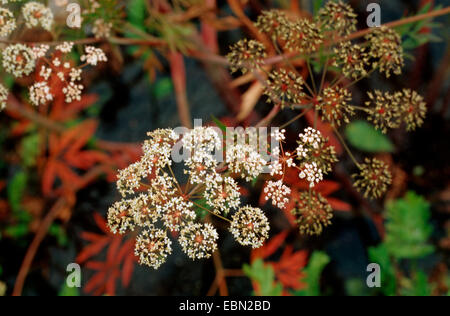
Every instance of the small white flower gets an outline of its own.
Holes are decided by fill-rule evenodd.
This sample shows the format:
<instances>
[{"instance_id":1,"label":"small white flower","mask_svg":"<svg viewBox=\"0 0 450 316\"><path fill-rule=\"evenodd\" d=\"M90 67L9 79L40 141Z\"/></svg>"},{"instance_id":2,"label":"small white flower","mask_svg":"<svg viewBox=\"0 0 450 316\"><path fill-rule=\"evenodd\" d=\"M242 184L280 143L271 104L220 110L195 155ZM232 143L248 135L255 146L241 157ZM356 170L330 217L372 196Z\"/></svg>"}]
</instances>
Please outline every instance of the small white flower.
<instances>
[{"instance_id":1,"label":"small white flower","mask_svg":"<svg viewBox=\"0 0 450 316\"><path fill-rule=\"evenodd\" d=\"M80 59L81 61L85 62L90 65L95 66L100 62L105 62L108 60L105 54L102 49L93 47L94 46L88 46L86 47L85 48L85 52L86 54L81 56Z\"/></svg>"},{"instance_id":2,"label":"small white flower","mask_svg":"<svg viewBox=\"0 0 450 316\"><path fill-rule=\"evenodd\" d=\"M268 181L266 187L264 188L264 192L266 195L266 200L272 199L272 204L277 207L281 209L285 208L286 204L290 201L288 197L291 193L291 189L285 185L284 185L282 180L278 180L280 181Z\"/></svg>"},{"instance_id":3,"label":"small white flower","mask_svg":"<svg viewBox=\"0 0 450 316\"><path fill-rule=\"evenodd\" d=\"M50 94L50 89L46 82L37 82L29 88L30 98L31 103L36 106L42 105L45 104L50 101L53 100L53 97L51 93Z\"/></svg>"},{"instance_id":4,"label":"small white flower","mask_svg":"<svg viewBox=\"0 0 450 316\"><path fill-rule=\"evenodd\" d=\"M310 184L311 188L315 186L315 184L316 184L323 180L323 171L319 168L315 162L310 163L305 163L304 165L304 169L299 173L299 177L302 179L306 179Z\"/></svg>"},{"instance_id":5,"label":"small white flower","mask_svg":"<svg viewBox=\"0 0 450 316\"><path fill-rule=\"evenodd\" d=\"M56 45L56 50L58 50L62 52L62 53L66 53L66 54L71 52L73 48L74 44L73 42L65 42L61 44L57 46Z\"/></svg>"},{"instance_id":6,"label":"small white flower","mask_svg":"<svg viewBox=\"0 0 450 316\"><path fill-rule=\"evenodd\" d=\"M69 83L69 84L65 86L62 90L65 95L65 101L66 103L70 103L74 101L80 101L81 99L81 94L83 89L83 85L78 85L72 82Z\"/></svg>"},{"instance_id":7,"label":"small white flower","mask_svg":"<svg viewBox=\"0 0 450 316\"><path fill-rule=\"evenodd\" d=\"M34 54L34 58L37 59L44 57L47 53L50 48L50 46L48 45L37 45L33 47L32 50Z\"/></svg>"}]
</instances>

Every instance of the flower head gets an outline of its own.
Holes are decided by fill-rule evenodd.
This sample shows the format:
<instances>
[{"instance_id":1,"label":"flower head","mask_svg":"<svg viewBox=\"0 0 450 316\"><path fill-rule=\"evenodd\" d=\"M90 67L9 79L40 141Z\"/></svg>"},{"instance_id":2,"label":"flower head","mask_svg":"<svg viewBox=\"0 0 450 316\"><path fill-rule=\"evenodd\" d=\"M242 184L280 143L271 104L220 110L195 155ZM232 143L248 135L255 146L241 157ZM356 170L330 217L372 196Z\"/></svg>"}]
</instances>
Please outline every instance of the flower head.
<instances>
[{"instance_id":1,"label":"flower head","mask_svg":"<svg viewBox=\"0 0 450 316\"><path fill-rule=\"evenodd\" d=\"M113 24L110 22L106 22L105 20L101 19L97 19L94 23L92 31L96 38L106 38L110 37Z\"/></svg>"},{"instance_id":2,"label":"flower head","mask_svg":"<svg viewBox=\"0 0 450 316\"><path fill-rule=\"evenodd\" d=\"M356 31L357 19L356 21L357 16L351 6L341 1L328 1L324 7L319 10L318 19L321 24L324 25L326 30L330 31L334 31L338 33L338 35L347 35L355 31Z\"/></svg>"},{"instance_id":3,"label":"flower head","mask_svg":"<svg viewBox=\"0 0 450 316\"><path fill-rule=\"evenodd\" d=\"M315 52L318 48L323 42L323 37L317 24L304 18L300 18L294 23L292 25L288 32L285 34L283 39L286 41L286 47L292 51L295 51L301 53L310 53Z\"/></svg>"},{"instance_id":4,"label":"flower head","mask_svg":"<svg viewBox=\"0 0 450 316\"><path fill-rule=\"evenodd\" d=\"M90 65L95 66L100 62L107 62L108 60L105 54L102 49L91 46L86 46L85 49L85 54L80 57L80 60Z\"/></svg>"},{"instance_id":5,"label":"flower head","mask_svg":"<svg viewBox=\"0 0 450 316\"><path fill-rule=\"evenodd\" d=\"M299 167L305 169L305 177L316 175L312 177L316 179L316 180L321 178L320 173L327 173L332 171L332 165L338 161L335 150L333 146L328 145L328 141L319 131L310 127L305 129L303 133L299 135L299 138L297 150L297 158L300 162Z\"/></svg>"},{"instance_id":6,"label":"flower head","mask_svg":"<svg viewBox=\"0 0 450 316\"><path fill-rule=\"evenodd\" d=\"M117 233L122 234L126 233L128 231L132 231L136 227L134 209L132 208L133 204L133 200L123 200L114 203L109 209L107 216L108 225L111 231L115 234Z\"/></svg>"},{"instance_id":7,"label":"flower head","mask_svg":"<svg viewBox=\"0 0 450 316\"><path fill-rule=\"evenodd\" d=\"M364 163L359 165L359 173L352 176L355 180L354 186L361 192L363 193L366 198L368 197L377 198L381 197L387 190L392 181L392 177L387 164L375 158L371 159L370 158L366 158Z\"/></svg>"},{"instance_id":8,"label":"flower head","mask_svg":"<svg viewBox=\"0 0 450 316\"><path fill-rule=\"evenodd\" d=\"M384 133L387 133L388 128L396 128L400 127L401 121L400 113L399 109L401 108L402 97L401 93L396 93L382 92L378 90L373 91L375 92L368 92L368 94L370 101L366 102L366 106L369 107L368 120L374 123L375 127L380 130Z\"/></svg>"},{"instance_id":9,"label":"flower head","mask_svg":"<svg viewBox=\"0 0 450 316\"><path fill-rule=\"evenodd\" d=\"M370 57L377 59L373 64L374 69L375 68L379 67L381 72L385 74L388 79L392 73L397 75L401 74L401 70L404 65L404 54L400 35L395 31L393 29L384 26L380 27L372 28L371 32L366 37L370 44L368 53Z\"/></svg>"},{"instance_id":10,"label":"flower head","mask_svg":"<svg viewBox=\"0 0 450 316\"><path fill-rule=\"evenodd\" d=\"M141 193L135 198L134 198L130 204L134 214L134 220L137 226L144 227L149 227L156 223L161 216L159 210L156 206L151 204L151 200L150 195Z\"/></svg>"},{"instance_id":11,"label":"flower head","mask_svg":"<svg viewBox=\"0 0 450 316\"><path fill-rule=\"evenodd\" d=\"M259 15L257 21L255 25L259 29L261 33L264 33L268 35L274 40L283 37L289 30L291 23L288 19L285 13L279 10L275 10L264 11Z\"/></svg>"},{"instance_id":12,"label":"flower head","mask_svg":"<svg viewBox=\"0 0 450 316\"><path fill-rule=\"evenodd\" d=\"M349 41L345 41L340 43L334 48L334 53L337 55L333 63L334 66L340 69L345 76L351 79L358 79L364 77L368 74L367 69L369 65L369 59L366 48L357 44L353 43Z\"/></svg>"},{"instance_id":13,"label":"flower head","mask_svg":"<svg viewBox=\"0 0 450 316\"><path fill-rule=\"evenodd\" d=\"M0 37L6 37L10 35L16 28L16 21L12 12L9 10L5 8L0 8Z\"/></svg>"},{"instance_id":14,"label":"flower head","mask_svg":"<svg viewBox=\"0 0 450 316\"><path fill-rule=\"evenodd\" d=\"M230 171L239 175L247 181L251 181L262 173L263 169L266 164L266 162L253 146L249 144L235 144L227 147L226 158L228 163L228 167Z\"/></svg>"},{"instance_id":15,"label":"flower head","mask_svg":"<svg viewBox=\"0 0 450 316\"><path fill-rule=\"evenodd\" d=\"M183 136L182 142L184 148L188 150L194 155L198 152L201 152L211 154L217 149L220 149L222 145L222 139L216 129L212 127L195 127Z\"/></svg>"},{"instance_id":16,"label":"flower head","mask_svg":"<svg viewBox=\"0 0 450 316\"><path fill-rule=\"evenodd\" d=\"M179 240L182 250L186 253L188 257L194 260L199 259L210 258L213 253L217 248L217 243L218 235L216 230L211 224L207 223L203 224L197 223L190 223L181 230Z\"/></svg>"},{"instance_id":17,"label":"flower head","mask_svg":"<svg viewBox=\"0 0 450 316\"><path fill-rule=\"evenodd\" d=\"M40 26L46 30L50 31L52 27L54 18L51 10L44 5L40 3L36 2L28 2L22 7L22 11L24 18L26 22L26 26L30 28Z\"/></svg>"},{"instance_id":18,"label":"flower head","mask_svg":"<svg viewBox=\"0 0 450 316\"><path fill-rule=\"evenodd\" d=\"M406 125L407 131L412 131L419 127L423 124L427 111L427 107L422 96L415 91L408 89L403 89L402 93L401 102L401 116L403 121Z\"/></svg>"},{"instance_id":19,"label":"flower head","mask_svg":"<svg viewBox=\"0 0 450 316\"><path fill-rule=\"evenodd\" d=\"M272 101L276 103L280 102L282 107L284 107L287 105L291 106L297 104L301 104L302 100L305 95L303 88L304 82L303 78L290 71L286 71L283 67L278 70L274 70L269 74L269 78L264 93L270 97L269 101L274 100Z\"/></svg>"},{"instance_id":20,"label":"flower head","mask_svg":"<svg viewBox=\"0 0 450 316\"><path fill-rule=\"evenodd\" d=\"M322 117L331 124L335 126L340 126L342 121L346 123L350 123L349 116L355 114L349 103L352 99L352 95L350 91L346 89L336 86L334 87L328 87L323 90L323 95L320 102L316 108L320 111Z\"/></svg>"},{"instance_id":21,"label":"flower head","mask_svg":"<svg viewBox=\"0 0 450 316\"><path fill-rule=\"evenodd\" d=\"M233 178L229 177L223 177L217 174L206 177L206 187L204 195L207 204L214 210L212 211L218 214L222 213L226 215L230 212L231 209L235 209L239 207L240 203L240 195L239 188L236 182Z\"/></svg>"},{"instance_id":22,"label":"flower head","mask_svg":"<svg viewBox=\"0 0 450 316\"><path fill-rule=\"evenodd\" d=\"M52 100L53 100L53 97L51 93L50 94L50 89L46 81L42 82L38 82L33 85L29 88L30 100L32 104L36 106L43 105Z\"/></svg>"},{"instance_id":23,"label":"flower head","mask_svg":"<svg viewBox=\"0 0 450 316\"><path fill-rule=\"evenodd\" d=\"M69 82L62 90L65 96L65 101L66 103L70 103L76 101L80 101L81 99L81 95L84 88L84 86L80 84L77 84L73 82Z\"/></svg>"},{"instance_id":24,"label":"flower head","mask_svg":"<svg viewBox=\"0 0 450 316\"><path fill-rule=\"evenodd\" d=\"M36 45L32 47L33 55L34 53L34 58L37 59L44 57L45 57L50 48L50 46L48 45Z\"/></svg>"},{"instance_id":25,"label":"flower head","mask_svg":"<svg viewBox=\"0 0 450 316\"><path fill-rule=\"evenodd\" d=\"M311 195L309 192L301 192L296 204L296 208L291 212L296 217L296 221L299 226L300 232L301 234L314 235L320 235L325 227L331 224L331 219L333 216L332 209L327 200L318 193L314 191L311 191Z\"/></svg>"},{"instance_id":26,"label":"flower head","mask_svg":"<svg viewBox=\"0 0 450 316\"><path fill-rule=\"evenodd\" d=\"M264 63L264 59L266 56L265 48L263 44L255 40L251 40L243 39L238 42L231 47L231 52L227 55L227 59L228 59L231 65L231 70L234 72L241 70L244 74L250 71L258 69L262 67Z\"/></svg>"},{"instance_id":27,"label":"flower head","mask_svg":"<svg viewBox=\"0 0 450 316\"><path fill-rule=\"evenodd\" d=\"M317 184L323 180L323 169L319 168L316 162L311 162L313 163L305 163L302 165L302 169L299 174L300 179L306 179L309 183L310 188L312 188Z\"/></svg>"},{"instance_id":28,"label":"flower head","mask_svg":"<svg viewBox=\"0 0 450 316\"><path fill-rule=\"evenodd\" d=\"M242 245L247 246L251 246L254 248L258 248L262 246L264 242L268 237L268 233L270 229L267 218L261 209L248 206L244 206L237 211L232 217L232 222L230 227L230 231L236 240Z\"/></svg>"},{"instance_id":29,"label":"flower head","mask_svg":"<svg viewBox=\"0 0 450 316\"><path fill-rule=\"evenodd\" d=\"M26 76L33 72L35 67L35 60L33 50L27 46L22 44L14 44L8 46L4 49L2 54L3 58L3 66L6 71L12 74L16 77Z\"/></svg>"},{"instance_id":30,"label":"flower head","mask_svg":"<svg viewBox=\"0 0 450 316\"><path fill-rule=\"evenodd\" d=\"M171 242L167 235L163 230L157 229L145 229L137 236L136 241L135 250L135 254L139 259L139 264L144 264L153 268L158 269L166 260L168 255L172 253Z\"/></svg>"},{"instance_id":31,"label":"flower head","mask_svg":"<svg viewBox=\"0 0 450 316\"><path fill-rule=\"evenodd\" d=\"M169 229L174 232L178 232L185 227L190 225L196 218L196 214L193 208L193 203L189 201L186 201L183 197L179 196L175 196L166 201L166 202L161 208L162 219L165 226Z\"/></svg>"},{"instance_id":32,"label":"flower head","mask_svg":"<svg viewBox=\"0 0 450 316\"><path fill-rule=\"evenodd\" d=\"M74 44L73 42L65 42L61 44L57 46L56 45L56 50L58 50L63 53L67 53L66 54L71 52L73 48Z\"/></svg>"},{"instance_id":33,"label":"flower head","mask_svg":"<svg viewBox=\"0 0 450 316\"><path fill-rule=\"evenodd\" d=\"M284 185L282 180L277 180L279 181L268 181L265 188L264 187L265 199L267 200L271 199L273 205L281 209L284 209L286 205L289 201L289 197L291 193L291 189L285 185Z\"/></svg>"}]
</instances>

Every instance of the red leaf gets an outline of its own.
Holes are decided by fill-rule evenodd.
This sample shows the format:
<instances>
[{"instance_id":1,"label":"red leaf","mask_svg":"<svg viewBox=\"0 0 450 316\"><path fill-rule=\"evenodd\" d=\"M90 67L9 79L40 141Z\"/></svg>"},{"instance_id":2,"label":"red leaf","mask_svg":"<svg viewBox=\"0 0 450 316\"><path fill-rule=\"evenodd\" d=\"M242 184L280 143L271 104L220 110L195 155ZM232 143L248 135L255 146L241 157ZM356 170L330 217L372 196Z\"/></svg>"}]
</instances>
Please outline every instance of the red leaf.
<instances>
[{"instance_id":1,"label":"red leaf","mask_svg":"<svg viewBox=\"0 0 450 316\"><path fill-rule=\"evenodd\" d=\"M122 269L122 284L124 287L128 287L131 280L132 275L134 270L134 266L135 260L134 254L130 254L132 255L128 255L125 260Z\"/></svg>"},{"instance_id":2,"label":"red leaf","mask_svg":"<svg viewBox=\"0 0 450 316\"><path fill-rule=\"evenodd\" d=\"M103 232L108 235L112 235L112 234L109 229L108 230L107 224L105 220L99 213L96 212L93 214L94 220L98 228Z\"/></svg>"},{"instance_id":3,"label":"red leaf","mask_svg":"<svg viewBox=\"0 0 450 316\"><path fill-rule=\"evenodd\" d=\"M80 252L76 258L76 262L80 263L80 264L84 262L88 259L98 254L105 248L109 241L109 238L105 237L104 238L95 243L91 244L87 246Z\"/></svg>"},{"instance_id":4,"label":"red leaf","mask_svg":"<svg viewBox=\"0 0 450 316\"><path fill-rule=\"evenodd\" d=\"M262 258L264 259L274 254L280 247L284 242L288 234L288 232L287 231L283 231L276 236L270 239L268 243L262 247L253 251L252 252L251 259L252 261L258 258Z\"/></svg>"},{"instance_id":5,"label":"red leaf","mask_svg":"<svg viewBox=\"0 0 450 316\"><path fill-rule=\"evenodd\" d=\"M327 197L327 199L329 203L334 210L343 211L351 211L351 205L343 201L333 198Z\"/></svg>"},{"instance_id":6,"label":"red leaf","mask_svg":"<svg viewBox=\"0 0 450 316\"><path fill-rule=\"evenodd\" d=\"M107 272L105 271L101 271L99 272L94 274L94 275L86 284L84 288L84 291L87 293L93 292L92 291L103 283L107 274Z\"/></svg>"}]
</instances>

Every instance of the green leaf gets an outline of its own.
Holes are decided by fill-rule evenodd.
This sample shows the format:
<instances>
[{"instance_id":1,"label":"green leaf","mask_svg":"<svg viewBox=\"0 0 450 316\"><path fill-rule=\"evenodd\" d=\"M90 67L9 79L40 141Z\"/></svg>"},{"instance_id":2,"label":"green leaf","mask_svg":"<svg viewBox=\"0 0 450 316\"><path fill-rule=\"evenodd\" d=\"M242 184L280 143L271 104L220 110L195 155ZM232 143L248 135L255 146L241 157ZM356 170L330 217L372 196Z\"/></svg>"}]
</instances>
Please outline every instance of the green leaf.
<instances>
[{"instance_id":1,"label":"green leaf","mask_svg":"<svg viewBox=\"0 0 450 316\"><path fill-rule=\"evenodd\" d=\"M388 250L385 244L381 244L376 247L369 247L368 252L370 262L379 264L381 272L381 291L384 295L388 296L392 296L396 295L396 286L395 270L391 262Z\"/></svg>"},{"instance_id":2,"label":"green leaf","mask_svg":"<svg viewBox=\"0 0 450 316\"><path fill-rule=\"evenodd\" d=\"M428 242L433 229L429 222L431 216L429 203L422 197L412 192L408 192L404 198L389 202L387 205L386 216L387 221L386 226L386 234L385 243L389 254L398 259L416 259L424 257L428 255L434 251L434 247Z\"/></svg>"},{"instance_id":3,"label":"green leaf","mask_svg":"<svg viewBox=\"0 0 450 316\"><path fill-rule=\"evenodd\" d=\"M431 296L433 289L433 284L428 283L428 277L424 272L419 270L414 275L413 280L404 280L404 286L402 289L401 294L404 296L421 296L426 297Z\"/></svg>"},{"instance_id":4,"label":"green leaf","mask_svg":"<svg viewBox=\"0 0 450 316\"><path fill-rule=\"evenodd\" d=\"M21 144L20 151L20 155L22 159L23 165L27 167L31 167L35 165L36 163L36 159L39 154L41 141L40 140L40 135L37 133L33 133L23 138Z\"/></svg>"},{"instance_id":5,"label":"green leaf","mask_svg":"<svg viewBox=\"0 0 450 316\"><path fill-rule=\"evenodd\" d=\"M373 293L373 289L367 287L366 280L364 280L360 278L352 278L345 281L345 285L346 293L349 296L371 296Z\"/></svg>"},{"instance_id":6,"label":"green leaf","mask_svg":"<svg viewBox=\"0 0 450 316\"><path fill-rule=\"evenodd\" d=\"M306 283L306 288L295 292L295 295L300 296L320 296L320 280L323 270L330 261L329 256L324 252L316 251L312 253L307 266L304 270L306 276L303 280L304 283Z\"/></svg>"},{"instance_id":7,"label":"green leaf","mask_svg":"<svg viewBox=\"0 0 450 316\"><path fill-rule=\"evenodd\" d=\"M145 24L146 14L147 10L145 0L130 0L127 4L127 13L128 21L134 26L142 30L145 30Z\"/></svg>"},{"instance_id":8,"label":"green leaf","mask_svg":"<svg viewBox=\"0 0 450 316\"><path fill-rule=\"evenodd\" d=\"M64 282L64 284L59 292L58 296L80 296L80 294L78 288L74 287L68 287L66 282Z\"/></svg>"},{"instance_id":9,"label":"green leaf","mask_svg":"<svg viewBox=\"0 0 450 316\"><path fill-rule=\"evenodd\" d=\"M26 188L27 182L27 175L24 171L20 171L15 174L13 178L9 183L7 187L7 194L9 203L12 209L13 213L18 213L22 211L21 201Z\"/></svg>"},{"instance_id":10,"label":"green leaf","mask_svg":"<svg viewBox=\"0 0 450 316\"><path fill-rule=\"evenodd\" d=\"M56 224L52 224L49 229L49 234L57 239L59 246L63 247L67 246L68 242L68 240L66 232L62 227L61 225Z\"/></svg>"},{"instance_id":11,"label":"green leaf","mask_svg":"<svg viewBox=\"0 0 450 316\"><path fill-rule=\"evenodd\" d=\"M313 5L313 12L315 16L318 13L320 9L323 5L324 0L314 0Z\"/></svg>"},{"instance_id":12,"label":"green leaf","mask_svg":"<svg viewBox=\"0 0 450 316\"><path fill-rule=\"evenodd\" d=\"M275 274L272 267L269 265L265 265L263 259L257 259L251 265L244 264L243 269L244 273L253 281L258 283L260 288L260 293L257 293L263 296L281 296L283 289L281 284L275 281Z\"/></svg>"},{"instance_id":13,"label":"green leaf","mask_svg":"<svg viewBox=\"0 0 450 316\"><path fill-rule=\"evenodd\" d=\"M364 121L355 121L347 126L345 133L351 145L358 149L362 151L373 153L384 152L394 152L394 147L388 137L379 131L375 129L372 125Z\"/></svg>"},{"instance_id":14,"label":"green leaf","mask_svg":"<svg viewBox=\"0 0 450 316\"><path fill-rule=\"evenodd\" d=\"M28 224L26 223L19 223L19 224L11 226L9 226L6 228L5 229L5 234L14 238L19 238L24 236L28 234Z\"/></svg>"},{"instance_id":15,"label":"green leaf","mask_svg":"<svg viewBox=\"0 0 450 316\"><path fill-rule=\"evenodd\" d=\"M209 209L209 207L206 203L206 199L202 199L195 202L200 206L194 205L194 209L198 218L200 219L204 219L208 213L208 211L204 208Z\"/></svg>"},{"instance_id":16,"label":"green leaf","mask_svg":"<svg viewBox=\"0 0 450 316\"><path fill-rule=\"evenodd\" d=\"M153 84L153 94L156 99L162 99L167 96L172 94L174 89L172 80L168 77L160 79Z\"/></svg>"}]
</instances>

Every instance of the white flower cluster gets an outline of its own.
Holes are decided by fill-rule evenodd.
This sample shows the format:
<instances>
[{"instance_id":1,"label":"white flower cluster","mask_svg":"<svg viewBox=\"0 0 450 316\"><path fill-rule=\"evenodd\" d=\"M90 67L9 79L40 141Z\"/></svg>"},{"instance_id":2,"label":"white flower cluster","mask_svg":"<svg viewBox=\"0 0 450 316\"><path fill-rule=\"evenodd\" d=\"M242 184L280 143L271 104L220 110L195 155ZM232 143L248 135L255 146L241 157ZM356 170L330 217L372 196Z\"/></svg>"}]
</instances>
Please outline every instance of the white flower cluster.
<instances>
[{"instance_id":1,"label":"white flower cluster","mask_svg":"<svg viewBox=\"0 0 450 316\"><path fill-rule=\"evenodd\" d=\"M240 209L233 215L232 219L232 223L230 227L230 231L233 235L236 240L241 244L245 246L251 246L254 248L258 248L262 246L264 242L268 237L268 233L270 228L267 218L261 209L248 206L245 206Z\"/></svg>"},{"instance_id":2,"label":"white flower cluster","mask_svg":"<svg viewBox=\"0 0 450 316\"><path fill-rule=\"evenodd\" d=\"M242 178L247 181L251 181L260 175L267 163L262 157L255 149L253 145L247 144L238 144L227 147L226 154L226 158L228 165L229 170L237 174Z\"/></svg>"},{"instance_id":3,"label":"white flower cluster","mask_svg":"<svg viewBox=\"0 0 450 316\"><path fill-rule=\"evenodd\" d=\"M30 89L30 100L33 105L38 106L38 105L47 103L49 101L53 100L53 96L50 92L50 89L46 82L44 81L42 82L38 82L31 86Z\"/></svg>"},{"instance_id":4,"label":"white flower cluster","mask_svg":"<svg viewBox=\"0 0 450 316\"><path fill-rule=\"evenodd\" d=\"M7 46L3 51L2 56L3 66L6 71L11 74L17 77L27 76L33 72L35 68L35 60L33 50L27 46L22 44L16 44Z\"/></svg>"},{"instance_id":5,"label":"white flower cluster","mask_svg":"<svg viewBox=\"0 0 450 316\"><path fill-rule=\"evenodd\" d=\"M315 184L316 184L323 180L323 174L322 170L318 167L316 162L311 162L313 163L305 163L304 165L304 169L299 173L299 177L302 179L306 179L310 184L311 188L315 186Z\"/></svg>"},{"instance_id":6,"label":"white flower cluster","mask_svg":"<svg viewBox=\"0 0 450 316\"><path fill-rule=\"evenodd\" d=\"M113 27L112 23L104 21L103 19L97 19L94 23L92 31L96 38L106 38L110 37L111 33L111 31Z\"/></svg>"},{"instance_id":7,"label":"white flower cluster","mask_svg":"<svg viewBox=\"0 0 450 316\"><path fill-rule=\"evenodd\" d=\"M218 174L214 174L206 177L206 187L204 195L207 203L211 208L213 212L218 214L222 213L227 215L231 209L237 209L240 205L240 195L239 188L237 182L233 178L225 176L225 177Z\"/></svg>"},{"instance_id":8,"label":"white flower cluster","mask_svg":"<svg viewBox=\"0 0 450 316\"><path fill-rule=\"evenodd\" d=\"M145 229L138 235L136 239L135 254L139 259L139 263L140 262L154 268L154 269L158 269L166 260L167 256L172 253L172 247L171 249L172 241L168 238L167 233L160 229L153 229L155 228L149 230Z\"/></svg>"},{"instance_id":9,"label":"white flower cluster","mask_svg":"<svg viewBox=\"0 0 450 316\"><path fill-rule=\"evenodd\" d=\"M285 185L284 185L282 180L277 180L279 181L268 181L266 186L264 189L265 197L266 201L270 199L272 200L272 204L277 207L281 209L284 209L289 201L289 197L291 193L291 189Z\"/></svg>"},{"instance_id":10,"label":"white flower cluster","mask_svg":"<svg viewBox=\"0 0 450 316\"><path fill-rule=\"evenodd\" d=\"M85 49L85 54L80 57L81 62L85 62L90 65L95 66L100 62L107 62L108 60L105 54L102 49L91 46L86 46Z\"/></svg>"},{"instance_id":11,"label":"white flower cluster","mask_svg":"<svg viewBox=\"0 0 450 316\"><path fill-rule=\"evenodd\" d=\"M51 29L53 24L54 18L53 14L51 10L41 3L35 2L27 2L22 8L22 13L24 17L27 27L31 28L35 27L40 26L49 32Z\"/></svg>"},{"instance_id":12,"label":"white flower cluster","mask_svg":"<svg viewBox=\"0 0 450 316\"><path fill-rule=\"evenodd\" d=\"M4 110L6 106L6 102L8 98L8 91L1 83L0 86L0 111L2 111Z\"/></svg>"},{"instance_id":13,"label":"white flower cluster","mask_svg":"<svg viewBox=\"0 0 450 316\"><path fill-rule=\"evenodd\" d=\"M217 248L217 244L218 234L215 228L211 224L207 223L203 224L197 223L189 223L180 233L179 241L181 246L183 250L188 256L190 258L194 260L197 259L203 259L210 258L212 254Z\"/></svg>"},{"instance_id":14,"label":"white flower cluster","mask_svg":"<svg viewBox=\"0 0 450 316\"><path fill-rule=\"evenodd\" d=\"M297 156L300 157L306 158L311 154L309 149L308 148L308 147L312 147L316 149L318 149L321 142L321 136L320 132L310 127L309 127L304 130L304 133L300 134L299 136L300 140L300 144L297 148Z\"/></svg>"},{"instance_id":15,"label":"white flower cluster","mask_svg":"<svg viewBox=\"0 0 450 316\"><path fill-rule=\"evenodd\" d=\"M5 8L0 8L0 37L6 37L10 35L16 28L16 22L13 13L9 10Z\"/></svg>"},{"instance_id":16,"label":"white flower cluster","mask_svg":"<svg viewBox=\"0 0 450 316\"><path fill-rule=\"evenodd\" d=\"M299 176L302 179L306 179L310 184L311 188L321 181L322 181L325 173L331 170L331 163L336 161L334 150L334 148L327 146L325 146L326 140L321 134L320 132L308 126L304 131L305 132L299 135L299 139L298 146L296 150L297 154L297 159L300 161L299 166L300 171Z\"/></svg>"},{"instance_id":17,"label":"white flower cluster","mask_svg":"<svg viewBox=\"0 0 450 316\"><path fill-rule=\"evenodd\" d=\"M112 232L121 234L137 229L146 231L145 236L138 239L136 250L140 263L157 268L166 259L169 249L165 240L160 238L158 243L151 233L156 225L161 225L168 231L178 233L178 240L184 252L192 259L209 258L217 248L218 233L211 224L202 223L197 211L206 211L231 223L231 232L242 245L249 245L255 248L260 247L268 236L269 224L262 210L249 207L240 208L240 189L235 179L231 177L231 171L227 163L219 164L214 158L213 153L222 146L222 140L219 134L214 128L196 127L185 134L181 140L184 150L191 153L185 164L185 172L189 177L185 186L180 185L172 168L176 166L172 159L172 150L179 142L180 136L170 129L159 129L147 134L151 138L143 143L142 149L144 153L140 161L134 163L119 172L118 176L117 187L123 197L121 201L115 203L108 211L108 224ZM225 217L233 210L238 210L233 216L233 221ZM128 199L127 195L139 194L134 198ZM163 252L159 256L158 251Z\"/></svg>"}]
</instances>

